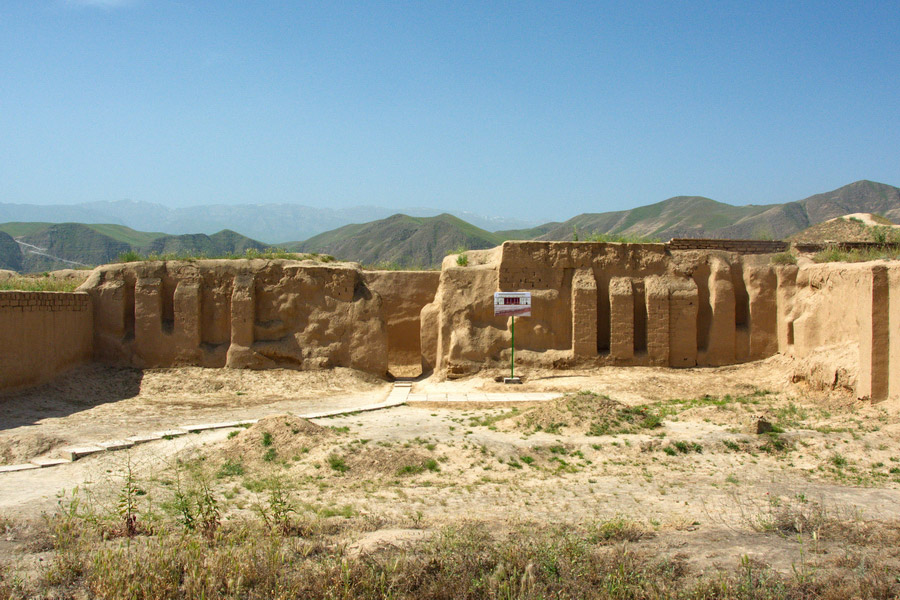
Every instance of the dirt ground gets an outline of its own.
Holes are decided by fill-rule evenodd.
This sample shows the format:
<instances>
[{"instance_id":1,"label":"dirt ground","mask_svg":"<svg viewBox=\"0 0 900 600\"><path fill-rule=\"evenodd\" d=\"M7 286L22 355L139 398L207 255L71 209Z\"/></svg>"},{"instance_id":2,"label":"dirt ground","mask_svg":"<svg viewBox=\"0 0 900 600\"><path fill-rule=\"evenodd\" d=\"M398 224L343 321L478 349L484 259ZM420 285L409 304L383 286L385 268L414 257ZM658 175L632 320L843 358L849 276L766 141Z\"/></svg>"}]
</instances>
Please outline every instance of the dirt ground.
<instances>
[{"instance_id":1,"label":"dirt ground","mask_svg":"<svg viewBox=\"0 0 900 600\"><path fill-rule=\"evenodd\" d=\"M293 415L314 410L361 406L385 399L391 384L346 369L325 372L204 370L195 368L138 371L91 366L37 389L0 396L0 458L9 463L49 454L66 443L108 439L212 420L264 418L252 427L210 431L85 458L65 466L0 475L1 558L30 573L43 552L33 542L42 516L66 505L76 487L102 507L113 504L127 470L141 483L143 511L164 513L174 484L187 471L206 474L226 522L248 516L278 481L297 506L336 518L365 518L368 527L342 531L346 552L358 554L389 545L412 543L450 524L473 520L498 529L517 523L626 523L642 532L629 543L666 556L677 556L698 572L750 560L787 574L812 555L817 565L839 567L849 554L873 552L894 568L900 567L900 436L900 409L859 402L839 392L812 390L793 382L789 358L775 357L764 361L714 369L609 368L560 372L522 369L526 383L514 391L560 393L559 401L486 408L476 403L423 403L308 422ZM417 380L413 394L511 391L489 374L453 381Z\"/></svg>"}]
</instances>

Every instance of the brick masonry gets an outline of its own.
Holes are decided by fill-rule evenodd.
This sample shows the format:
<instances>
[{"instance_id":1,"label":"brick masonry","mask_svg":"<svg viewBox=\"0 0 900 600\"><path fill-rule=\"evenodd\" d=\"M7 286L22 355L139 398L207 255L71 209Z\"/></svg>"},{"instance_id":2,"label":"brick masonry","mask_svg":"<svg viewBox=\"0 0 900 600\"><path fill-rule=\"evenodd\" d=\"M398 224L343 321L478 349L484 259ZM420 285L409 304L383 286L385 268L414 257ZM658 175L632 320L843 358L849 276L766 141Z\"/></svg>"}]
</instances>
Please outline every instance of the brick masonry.
<instances>
[{"instance_id":1,"label":"brick masonry","mask_svg":"<svg viewBox=\"0 0 900 600\"><path fill-rule=\"evenodd\" d=\"M761 254L785 252L789 247L789 242L780 241L748 240L710 239L674 238L665 245L672 251L683 250L718 250L734 252L741 254Z\"/></svg>"},{"instance_id":2,"label":"brick masonry","mask_svg":"<svg viewBox=\"0 0 900 600\"><path fill-rule=\"evenodd\" d=\"M0 310L16 312L80 312L90 310L90 297L85 293L43 292L0 291Z\"/></svg>"},{"instance_id":3,"label":"brick masonry","mask_svg":"<svg viewBox=\"0 0 900 600\"><path fill-rule=\"evenodd\" d=\"M90 295L82 293L2 291L0 295L0 389L4 389L36 384L51 378L68 367L90 361L93 353L93 310Z\"/></svg>"}]
</instances>

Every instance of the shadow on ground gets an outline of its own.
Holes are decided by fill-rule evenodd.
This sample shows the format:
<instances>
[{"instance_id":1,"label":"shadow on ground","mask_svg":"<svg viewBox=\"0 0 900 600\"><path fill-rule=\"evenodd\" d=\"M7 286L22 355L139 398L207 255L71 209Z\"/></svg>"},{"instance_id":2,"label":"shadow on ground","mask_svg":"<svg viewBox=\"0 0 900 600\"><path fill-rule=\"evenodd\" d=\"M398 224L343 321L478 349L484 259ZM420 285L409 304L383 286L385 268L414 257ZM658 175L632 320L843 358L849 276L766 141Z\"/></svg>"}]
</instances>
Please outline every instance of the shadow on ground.
<instances>
[{"instance_id":1,"label":"shadow on ground","mask_svg":"<svg viewBox=\"0 0 900 600\"><path fill-rule=\"evenodd\" d=\"M0 431L31 425L45 419L65 417L104 404L138 396L144 373L138 369L91 364L75 368L42 385L22 390L0 393Z\"/></svg>"}]
</instances>

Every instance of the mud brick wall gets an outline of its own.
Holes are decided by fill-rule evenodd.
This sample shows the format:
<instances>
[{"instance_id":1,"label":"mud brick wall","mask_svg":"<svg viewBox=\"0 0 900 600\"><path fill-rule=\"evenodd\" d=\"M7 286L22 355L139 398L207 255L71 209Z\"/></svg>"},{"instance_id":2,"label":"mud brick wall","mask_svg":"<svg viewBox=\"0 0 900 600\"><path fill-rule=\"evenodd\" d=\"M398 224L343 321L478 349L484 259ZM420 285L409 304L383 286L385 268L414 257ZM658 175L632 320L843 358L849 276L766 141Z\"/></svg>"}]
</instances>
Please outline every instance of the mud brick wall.
<instances>
[{"instance_id":1,"label":"mud brick wall","mask_svg":"<svg viewBox=\"0 0 900 600\"><path fill-rule=\"evenodd\" d=\"M746 254L756 254L777 253L786 251L790 245L786 242L780 241L746 240L708 239L674 238L666 244L669 249L674 251L681 250L718 250Z\"/></svg>"},{"instance_id":2,"label":"mud brick wall","mask_svg":"<svg viewBox=\"0 0 900 600\"><path fill-rule=\"evenodd\" d=\"M857 397L880 401L888 399L900 400L900 265L883 262L854 264L837 263L785 268L779 275L779 320L783 325L779 344L783 352L802 358L809 358L829 363L829 355L838 356L847 351L852 353L851 360L839 364L841 368L851 365L855 380L851 381ZM819 368L822 385L834 385L842 375L834 369L829 370L827 364Z\"/></svg>"},{"instance_id":3,"label":"mud brick wall","mask_svg":"<svg viewBox=\"0 0 900 600\"><path fill-rule=\"evenodd\" d=\"M90 296L81 293L0 291L0 390L35 384L46 380L74 365L90 361L92 357L93 323Z\"/></svg>"},{"instance_id":4,"label":"mud brick wall","mask_svg":"<svg viewBox=\"0 0 900 600\"><path fill-rule=\"evenodd\" d=\"M386 326L389 367L397 366L418 367L422 365L423 350L421 344L421 312L424 306L433 301L440 278L440 271L364 271L362 275L366 286L383 300L381 314Z\"/></svg>"}]
</instances>

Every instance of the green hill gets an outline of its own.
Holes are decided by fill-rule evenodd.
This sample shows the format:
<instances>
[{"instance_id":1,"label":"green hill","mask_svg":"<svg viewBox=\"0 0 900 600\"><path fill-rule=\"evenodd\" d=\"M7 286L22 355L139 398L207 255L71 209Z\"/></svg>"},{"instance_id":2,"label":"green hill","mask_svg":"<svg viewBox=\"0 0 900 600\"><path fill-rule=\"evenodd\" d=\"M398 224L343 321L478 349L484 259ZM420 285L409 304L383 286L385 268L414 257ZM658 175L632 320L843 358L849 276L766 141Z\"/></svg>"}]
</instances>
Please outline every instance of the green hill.
<instances>
[{"instance_id":1,"label":"green hill","mask_svg":"<svg viewBox=\"0 0 900 600\"><path fill-rule=\"evenodd\" d=\"M112 224L85 224L77 223L102 235L109 237L114 240L126 243L133 246L140 246L149 244L153 240L168 234L157 232L146 232L138 231L122 225ZM54 223L44 222L10 222L0 224L0 230L14 237L29 236L55 225Z\"/></svg>"},{"instance_id":2,"label":"green hill","mask_svg":"<svg viewBox=\"0 0 900 600\"><path fill-rule=\"evenodd\" d=\"M22 271L22 254L19 246L12 236L4 232L0 231L0 270Z\"/></svg>"},{"instance_id":3,"label":"green hill","mask_svg":"<svg viewBox=\"0 0 900 600\"><path fill-rule=\"evenodd\" d=\"M604 234L653 238L665 241L674 237L705 237L735 239L757 238L772 239L786 238L814 224L849 213L877 213L896 219L900 216L900 188L869 181L859 181L830 192L813 196L800 201L781 204L735 206L696 196L678 196L657 203L628 210L603 213L586 213L552 226L536 238L546 240L571 240L576 229L581 240L593 234ZM501 232L512 238L517 234L540 230L544 226L522 232Z\"/></svg>"},{"instance_id":4,"label":"green hill","mask_svg":"<svg viewBox=\"0 0 900 600\"><path fill-rule=\"evenodd\" d=\"M64 223L52 225L17 238L23 245L23 271L34 272L81 266L90 266L112 262L121 254L131 249L131 245L98 232L90 226L77 223Z\"/></svg>"},{"instance_id":5,"label":"green hill","mask_svg":"<svg viewBox=\"0 0 900 600\"><path fill-rule=\"evenodd\" d=\"M433 267L438 266L445 255L459 248L474 249L490 248L502 243L503 237L476 227L452 215L444 214L434 217L414 217L398 214L388 218L363 224L348 225L316 236L300 243L289 244L286 249L294 251L327 253L341 260L357 261L366 264L389 263L406 267Z\"/></svg>"},{"instance_id":6,"label":"green hill","mask_svg":"<svg viewBox=\"0 0 900 600\"><path fill-rule=\"evenodd\" d=\"M9 264L11 269L24 272L37 272L65 268L98 265L116 261L125 252L136 252L143 255L156 254L195 256L222 256L242 253L248 249L264 250L266 245L227 229L212 235L199 234L174 236L161 233L137 231L120 225L67 223L57 224L16 222L0 224L0 264ZM20 253L16 261L15 255L16 250Z\"/></svg>"},{"instance_id":7,"label":"green hill","mask_svg":"<svg viewBox=\"0 0 900 600\"><path fill-rule=\"evenodd\" d=\"M165 235L158 237L147 244L136 248L139 253L146 254L164 254L218 256L244 253L248 249L264 250L268 246L229 230L224 230L210 236L205 234Z\"/></svg>"}]
</instances>

